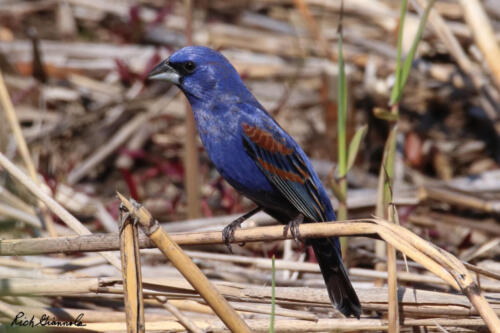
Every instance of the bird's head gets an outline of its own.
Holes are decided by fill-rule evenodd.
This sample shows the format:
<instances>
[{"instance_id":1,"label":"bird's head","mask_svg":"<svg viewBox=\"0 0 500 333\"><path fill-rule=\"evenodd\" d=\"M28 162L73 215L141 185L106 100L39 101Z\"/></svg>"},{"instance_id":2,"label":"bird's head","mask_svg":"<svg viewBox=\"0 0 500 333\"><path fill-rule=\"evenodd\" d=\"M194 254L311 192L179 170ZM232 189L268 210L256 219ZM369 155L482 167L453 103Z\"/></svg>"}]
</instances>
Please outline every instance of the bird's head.
<instances>
[{"instance_id":1,"label":"bird's head","mask_svg":"<svg viewBox=\"0 0 500 333\"><path fill-rule=\"evenodd\" d=\"M168 81L178 86L187 96L191 103L196 102L196 100L205 100L222 95L245 95L249 93L242 82L238 73L228 60L220 53L208 47L196 46L188 46L177 51L168 58L156 66L149 75L149 79Z\"/></svg>"}]
</instances>

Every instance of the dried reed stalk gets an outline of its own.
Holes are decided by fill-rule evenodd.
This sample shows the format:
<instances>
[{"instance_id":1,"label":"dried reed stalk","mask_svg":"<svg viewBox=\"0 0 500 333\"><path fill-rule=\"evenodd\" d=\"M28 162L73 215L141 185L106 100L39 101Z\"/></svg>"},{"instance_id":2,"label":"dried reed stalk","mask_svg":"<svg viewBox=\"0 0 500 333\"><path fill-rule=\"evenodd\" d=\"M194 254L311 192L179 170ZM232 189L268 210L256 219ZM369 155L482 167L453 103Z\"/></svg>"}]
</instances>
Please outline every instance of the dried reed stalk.
<instances>
[{"instance_id":1,"label":"dried reed stalk","mask_svg":"<svg viewBox=\"0 0 500 333\"><path fill-rule=\"evenodd\" d=\"M193 262L170 237L160 225L155 221L147 210L143 206L137 209L133 204L120 194L118 193L119 198L132 216L137 217L142 229L158 247L163 253L208 303L229 329L235 332L250 332L251 330L236 312Z\"/></svg>"},{"instance_id":2,"label":"dried reed stalk","mask_svg":"<svg viewBox=\"0 0 500 333\"><path fill-rule=\"evenodd\" d=\"M396 231L393 236L407 239L416 248L432 258L452 275L461 290L469 299L478 311L485 322L492 332L496 333L500 332L500 320L489 305L484 297L481 293L479 288L461 261L449 253L432 245L404 228L398 226L400 230ZM390 227L390 223L379 219L377 223ZM394 230L389 231L394 233ZM402 251L409 256L406 252Z\"/></svg>"},{"instance_id":3,"label":"dried reed stalk","mask_svg":"<svg viewBox=\"0 0 500 333\"><path fill-rule=\"evenodd\" d=\"M399 308L398 297L396 259L396 251L392 245L387 245L387 272L388 280L387 278L388 286L388 319L389 333L399 333Z\"/></svg>"},{"instance_id":4,"label":"dried reed stalk","mask_svg":"<svg viewBox=\"0 0 500 333\"><path fill-rule=\"evenodd\" d=\"M276 319L274 332L295 332L299 333L308 332L318 332L331 331L334 327L336 332L349 332L363 330L385 330L387 327L384 321L376 319L364 319L360 320L354 319L321 319L317 322L283 319ZM159 330L171 332L181 332L185 331L185 327L174 321L164 321L160 322L152 322L146 324L146 330ZM212 320L203 320L201 319L194 322L205 331L217 333L227 332L227 328L222 323ZM123 331L125 328L123 323L89 323L85 328L98 331ZM265 319L250 319L248 322L252 332L269 332L269 320Z\"/></svg>"},{"instance_id":5,"label":"dried reed stalk","mask_svg":"<svg viewBox=\"0 0 500 333\"><path fill-rule=\"evenodd\" d=\"M57 202L43 191L42 191L40 187L31 180L17 167L5 157L5 155L0 152L0 165L16 179L28 189L52 211L56 215L70 227L75 232L80 235L88 235L92 233L63 207ZM100 253L103 257L119 270L120 270L120 262L117 257L109 253Z\"/></svg>"},{"instance_id":6,"label":"dried reed stalk","mask_svg":"<svg viewBox=\"0 0 500 333\"><path fill-rule=\"evenodd\" d=\"M196 125L189 101L186 98L185 105L186 116L185 120L186 132L186 138L184 146L185 153L184 164L186 172L184 179L185 179L186 192L187 196L187 210L188 218L192 219L200 216L200 204L201 200L200 187L200 172L197 142L197 134ZM193 32L192 24L193 0L184 0L185 4L185 33L187 45L192 45L192 30Z\"/></svg>"},{"instance_id":7,"label":"dried reed stalk","mask_svg":"<svg viewBox=\"0 0 500 333\"><path fill-rule=\"evenodd\" d=\"M486 200L477 197L477 196L450 190L445 188L441 188L428 186L426 186L421 189L421 195L425 196L425 198L432 199L439 201L443 201L457 206L470 208L471 209L485 212L490 213L497 213L500 209L498 202Z\"/></svg>"},{"instance_id":8,"label":"dried reed stalk","mask_svg":"<svg viewBox=\"0 0 500 333\"><path fill-rule=\"evenodd\" d=\"M68 320L72 321L82 314L84 314L82 318L85 323L96 322L126 322L126 317L124 312L118 310L114 311L110 309L96 309L98 310L83 308L72 308L57 306L59 307L39 306L15 305L9 304L10 307L16 314L20 312L28 313L37 317L43 316L44 314L59 320ZM173 320L176 318L170 316L165 316L165 314L153 313L146 313L145 316L146 320L150 321Z\"/></svg>"},{"instance_id":9,"label":"dried reed stalk","mask_svg":"<svg viewBox=\"0 0 500 333\"><path fill-rule=\"evenodd\" d=\"M373 233L376 233L389 244L428 269L446 281L454 288L461 291L470 299L490 329L495 333L500 332L500 321L481 293L479 288L472 278L470 274L463 264L451 254L434 246L403 227L382 219L376 217ZM150 228L156 225L154 232L164 229L158 228L158 222L154 223L150 214L142 207L137 211L143 214L138 216L144 225ZM127 208L131 210L131 212L135 211L134 207L129 203ZM120 199L127 206L126 200L123 196L119 195ZM306 237L302 233L303 225L301 227L301 236ZM319 223L318 226L325 225L325 223ZM321 236L333 236L324 234Z\"/></svg>"},{"instance_id":10,"label":"dried reed stalk","mask_svg":"<svg viewBox=\"0 0 500 333\"><path fill-rule=\"evenodd\" d=\"M189 256L193 258L243 264L250 264L255 268L271 270L272 266L269 258L256 258L244 256L220 254L216 253L209 253L194 251L185 251ZM287 260L276 259L276 269L293 271L298 272L306 272L319 273L320 271L318 264L307 262L299 262ZM429 275L424 275L417 273L399 271L397 275L397 280L403 282L407 282L428 283L442 285L447 283L436 277ZM388 273L369 269L356 268L350 268L349 272L351 276L388 280ZM500 275L491 272L470 264L464 263L465 266L470 270L480 274L500 281ZM493 282L482 282L480 287L482 291L500 292L500 284Z\"/></svg>"},{"instance_id":11,"label":"dried reed stalk","mask_svg":"<svg viewBox=\"0 0 500 333\"><path fill-rule=\"evenodd\" d=\"M387 252L387 270L388 298L389 301L388 306L388 317L389 333L399 333L399 311L398 294L397 275L396 252L395 248L391 244L387 244L386 250ZM389 221L392 223L396 222L394 217L397 213L393 204L389 204L387 208Z\"/></svg>"},{"instance_id":12,"label":"dried reed stalk","mask_svg":"<svg viewBox=\"0 0 500 333\"><path fill-rule=\"evenodd\" d=\"M302 238L325 237L329 236L378 235L397 249L425 267L457 290L462 290L471 300L480 314L493 332L499 332L500 322L483 297L479 292L477 286L461 262L450 254L436 247L402 227L377 218L340 223L336 222L328 223L304 224L299 227ZM235 243L251 241L266 241L283 239L283 226L272 226L235 231ZM172 240L180 244L223 244L221 232L208 232L206 233L198 233L173 235ZM7 240L0 243L0 254L5 255L16 255L15 249L21 250L19 254L25 254L33 250L33 245L40 244L38 240ZM73 246L74 239L70 242L65 238L66 247L62 246L62 242L57 242L58 238L54 238L49 242L58 244L58 249L62 251ZM111 249L110 244L101 244L99 249ZM144 214L143 219L150 222L150 215ZM74 247L73 250L86 250ZM84 243L76 242L77 246ZM141 212L146 211L142 207Z\"/></svg>"},{"instance_id":13,"label":"dried reed stalk","mask_svg":"<svg viewBox=\"0 0 500 333\"><path fill-rule=\"evenodd\" d=\"M89 252L119 250L118 234L109 234L96 234L84 236L71 236L51 238L18 239L4 240L0 243L0 255L30 255L60 253ZM221 244L220 232L201 232L203 233L171 234L173 240L182 245L217 244ZM260 268L270 269L269 259L258 259L233 255L231 256L219 254L206 254L196 253L194 257L208 258L246 263L250 263ZM255 238L253 229L243 229L238 235L237 242L246 241L271 240L278 236L282 226L259 227L257 230L261 230L271 238ZM276 260L277 268L309 272L319 272L317 265L309 263L301 263ZM329 223L332 235L357 235L346 230L346 224L353 226L353 222L357 224L364 223L371 223L372 220L353 220L349 221L340 221ZM429 276L424 279L418 274L400 272L397 278L403 281L439 283L446 283ZM471 270L495 279L500 279L499 275L472 265L465 264ZM139 235L139 244L140 248L155 248L154 244L146 235ZM383 279L387 279L386 273L372 271L368 276ZM486 290L496 291L495 285L483 283L482 287ZM360 235L371 236L366 230L362 231L355 229ZM356 272L360 269L351 269Z\"/></svg>"},{"instance_id":14,"label":"dried reed stalk","mask_svg":"<svg viewBox=\"0 0 500 333\"><path fill-rule=\"evenodd\" d=\"M387 321L379 319L363 319L359 320L342 318L343 319L319 319L318 322L311 322L300 320L276 319L275 324L275 332L301 333L306 332L319 332L332 331L333 327L335 332L379 331L383 331L387 330ZM404 322L403 326L411 328L413 326L422 326L432 328L441 327L456 327L464 326L474 328L481 328L482 324L480 320L474 319L440 319L432 318L430 319L409 319ZM184 332L186 328L174 321L159 321L157 322L151 322L146 325L147 330L159 330L171 332ZM219 322L208 319L199 319L194 322L205 331L217 333L227 332L227 329ZM105 332L114 331L122 331L126 328L123 323L109 323L88 323L86 329ZM260 332L265 333L269 332L269 321L266 319L249 319L248 322L252 332Z\"/></svg>"},{"instance_id":15,"label":"dried reed stalk","mask_svg":"<svg viewBox=\"0 0 500 333\"><path fill-rule=\"evenodd\" d=\"M161 302L162 306L172 314L189 332L194 333L203 333L204 331L197 326L195 322L194 322L186 316L171 302L167 300L163 301L162 301L157 297L157 301Z\"/></svg>"},{"instance_id":16,"label":"dried reed stalk","mask_svg":"<svg viewBox=\"0 0 500 333\"><path fill-rule=\"evenodd\" d=\"M35 209L17 196L2 186L0 186L0 197L4 202L4 203L9 205L14 208L21 210L26 213L34 217L36 213ZM41 227L41 223L38 219L37 225L38 223L38 227Z\"/></svg>"},{"instance_id":17,"label":"dried reed stalk","mask_svg":"<svg viewBox=\"0 0 500 333\"><path fill-rule=\"evenodd\" d=\"M465 19L472 31L476 42L491 70L498 88L500 89L500 48L491 23L480 1L476 0L461 0L460 2L463 8Z\"/></svg>"},{"instance_id":18,"label":"dried reed stalk","mask_svg":"<svg viewBox=\"0 0 500 333\"><path fill-rule=\"evenodd\" d=\"M138 241L138 229L133 220L127 212L120 211L120 220L121 224L120 241L121 264L122 269L123 283L124 299L126 316L127 332L132 333L145 332L144 304L142 290L143 290L142 283L141 262Z\"/></svg>"},{"instance_id":19,"label":"dried reed stalk","mask_svg":"<svg viewBox=\"0 0 500 333\"><path fill-rule=\"evenodd\" d=\"M1 280L2 286L1 291L3 295L48 295L69 297L76 299L80 302L87 299L92 301L99 300L106 301L115 300L121 303L123 291L121 278L88 278L70 279L66 278L48 279L42 281L32 278L26 279L14 278ZM404 321L416 316L421 317L426 316L450 318L450 317L469 318L478 314L464 296L447 293L400 288L401 306ZM286 306L309 306L330 309L330 300L325 290L321 288L287 287L276 287L276 303ZM149 278L145 280L145 294L153 296L144 301L149 305L158 306L157 296L162 294L171 297L193 298L194 290L184 278ZM226 297L253 304L258 303L269 303L271 299L271 287L253 286L244 287L239 284L234 284L226 282L214 282L217 289ZM366 311L386 312L388 308L387 288L369 288L359 294L363 307ZM213 314L209 307L190 300L171 300L179 309L206 314ZM256 309L241 309L255 313L264 313ZM112 318L106 321L116 321L116 317ZM295 317L302 319L311 320L311 318ZM500 312L497 305L496 312ZM289 314L287 317L294 317Z\"/></svg>"},{"instance_id":20,"label":"dried reed stalk","mask_svg":"<svg viewBox=\"0 0 500 333\"><path fill-rule=\"evenodd\" d=\"M42 225L40 221L37 217L26 212L15 208L9 205L6 205L2 203L0 203L0 215L13 218L17 220L22 221L32 226L37 228L41 228L43 226Z\"/></svg>"},{"instance_id":21,"label":"dried reed stalk","mask_svg":"<svg viewBox=\"0 0 500 333\"><path fill-rule=\"evenodd\" d=\"M0 100L13 132L19 151L28 170L28 172L32 180L38 185L40 185L38 174L31 158L28 147L25 140L15 111L4 81L2 72L0 70ZM38 199L38 206L41 212L45 222L47 230L50 236L54 237L57 236L52 218L43 203Z\"/></svg>"},{"instance_id":22,"label":"dried reed stalk","mask_svg":"<svg viewBox=\"0 0 500 333\"><path fill-rule=\"evenodd\" d=\"M59 253L111 251L119 250L119 239L116 233L98 234L49 238L16 239L4 240L0 243L0 255L4 256L17 255L29 255ZM361 236L376 237L374 219L361 219L357 220L302 224L300 230L302 238L317 238L325 236ZM276 225L255 228L239 229L235 231L235 243L291 239L289 235L283 237L283 226ZM222 236L220 231L207 232L179 233L169 235L178 245L204 245L223 244ZM153 248L157 246L145 235L140 235L139 240L140 248Z\"/></svg>"}]
</instances>

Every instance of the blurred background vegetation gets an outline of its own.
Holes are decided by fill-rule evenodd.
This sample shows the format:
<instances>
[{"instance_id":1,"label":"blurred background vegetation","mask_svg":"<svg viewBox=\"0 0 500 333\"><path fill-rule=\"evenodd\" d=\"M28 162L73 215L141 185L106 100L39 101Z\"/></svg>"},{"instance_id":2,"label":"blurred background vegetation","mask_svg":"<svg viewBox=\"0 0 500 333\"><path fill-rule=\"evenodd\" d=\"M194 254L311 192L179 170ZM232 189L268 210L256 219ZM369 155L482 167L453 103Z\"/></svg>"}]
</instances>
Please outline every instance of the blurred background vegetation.
<instances>
[{"instance_id":1,"label":"blurred background vegetation","mask_svg":"<svg viewBox=\"0 0 500 333\"><path fill-rule=\"evenodd\" d=\"M253 204L234 191L212 167L194 130L191 113L178 89L163 83L145 81L152 67L178 49L189 44L209 46L221 51L236 67L246 84L277 121L301 144L334 198L338 156L338 30L341 1L297 0L214 1L112 0L48 0L32 1L0 0L0 68L41 186L95 232L117 232L118 201L114 191L124 192L144 204L158 220L165 222L239 214L251 208ZM401 1L377 0L346 0L343 8L343 55L346 90L345 136L350 143L358 129L368 126L346 181L348 218L365 217L375 213L378 179L387 139L397 119L390 203L397 205L399 223L462 258L499 273L500 151L500 11L497 1L436 0L426 25L394 118L390 115L392 88L397 81L398 37L401 20ZM5 173L0 173L0 225L7 239L47 234L38 216L48 217L50 235L73 234L58 218L38 209L37 200ZM383 252L375 253L373 240L357 238L349 242L349 266L371 269L385 258ZM411 49L427 0L410 0L399 45L403 60ZM0 151L18 165L29 168L18 150L21 145L6 114L0 112ZM233 247L239 254L267 256L284 251L281 242ZM197 230L218 230L231 219L208 220L196 225ZM310 252L296 249L284 257L315 261ZM267 216L258 215L252 225L272 223ZM191 231L172 223L172 231Z\"/></svg>"}]
</instances>

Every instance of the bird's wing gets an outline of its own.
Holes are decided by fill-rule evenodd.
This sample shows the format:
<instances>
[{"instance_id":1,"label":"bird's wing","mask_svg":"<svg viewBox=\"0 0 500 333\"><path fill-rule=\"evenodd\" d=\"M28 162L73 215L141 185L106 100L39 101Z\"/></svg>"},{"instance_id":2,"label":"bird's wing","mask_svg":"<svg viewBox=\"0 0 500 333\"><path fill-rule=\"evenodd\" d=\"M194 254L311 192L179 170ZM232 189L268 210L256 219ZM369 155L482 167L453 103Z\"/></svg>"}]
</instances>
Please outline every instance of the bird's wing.
<instances>
[{"instance_id":1,"label":"bird's wing","mask_svg":"<svg viewBox=\"0 0 500 333\"><path fill-rule=\"evenodd\" d=\"M242 123L243 134L243 143L246 150L249 155L268 179L295 208L307 218L313 221L327 221L326 216L325 208L321 200L321 196L312 176L312 172L298 152L296 146L289 141L293 140L287 136L281 131L270 131L263 129L258 126L253 126L246 123Z\"/></svg>"}]
</instances>

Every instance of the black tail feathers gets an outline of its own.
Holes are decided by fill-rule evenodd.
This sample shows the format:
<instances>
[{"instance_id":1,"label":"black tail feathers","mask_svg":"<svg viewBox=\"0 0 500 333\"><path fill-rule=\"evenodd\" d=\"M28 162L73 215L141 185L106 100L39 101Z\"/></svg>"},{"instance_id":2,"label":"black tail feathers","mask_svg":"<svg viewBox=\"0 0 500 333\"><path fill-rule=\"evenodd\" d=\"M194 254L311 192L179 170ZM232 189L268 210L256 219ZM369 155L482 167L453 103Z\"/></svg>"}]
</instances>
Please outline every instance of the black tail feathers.
<instances>
[{"instance_id":1,"label":"black tail feathers","mask_svg":"<svg viewBox=\"0 0 500 333\"><path fill-rule=\"evenodd\" d=\"M359 319L362 311L360 302L347 274L346 270L342 262L340 252L337 248L336 243L336 239L331 238L311 239L311 243L322 272L331 302L343 314L348 317L352 315Z\"/></svg>"}]
</instances>

